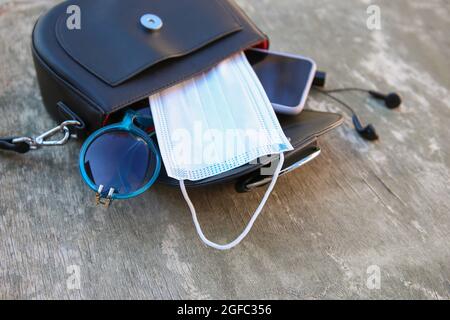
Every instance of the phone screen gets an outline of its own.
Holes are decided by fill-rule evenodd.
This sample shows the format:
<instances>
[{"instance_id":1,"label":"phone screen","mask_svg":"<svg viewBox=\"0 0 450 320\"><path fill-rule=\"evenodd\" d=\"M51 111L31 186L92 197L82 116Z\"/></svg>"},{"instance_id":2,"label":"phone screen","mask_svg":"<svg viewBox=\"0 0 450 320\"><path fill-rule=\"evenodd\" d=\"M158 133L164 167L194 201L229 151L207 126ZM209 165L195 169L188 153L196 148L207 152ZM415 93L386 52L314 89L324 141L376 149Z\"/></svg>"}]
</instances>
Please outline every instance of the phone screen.
<instances>
[{"instance_id":1,"label":"phone screen","mask_svg":"<svg viewBox=\"0 0 450 320\"><path fill-rule=\"evenodd\" d=\"M289 107L297 107L304 101L303 96L309 92L311 83L311 74L314 70L315 66L311 61L297 57L292 57L255 50L248 50L246 53L248 60L253 67L265 90L269 98L272 103Z\"/></svg>"}]
</instances>

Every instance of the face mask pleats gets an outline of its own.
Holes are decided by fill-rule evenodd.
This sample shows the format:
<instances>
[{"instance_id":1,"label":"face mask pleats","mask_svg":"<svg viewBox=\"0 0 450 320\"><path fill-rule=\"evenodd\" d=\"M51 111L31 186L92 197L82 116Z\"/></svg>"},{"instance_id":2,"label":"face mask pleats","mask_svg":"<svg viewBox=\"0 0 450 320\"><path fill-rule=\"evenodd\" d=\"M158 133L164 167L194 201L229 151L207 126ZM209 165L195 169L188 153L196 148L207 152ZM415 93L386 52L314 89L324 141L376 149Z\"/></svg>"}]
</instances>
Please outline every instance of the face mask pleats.
<instances>
[{"instance_id":1,"label":"face mask pleats","mask_svg":"<svg viewBox=\"0 0 450 320\"><path fill-rule=\"evenodd\" d=\"M262 86L244 54L240 53L228 59L209 71L194 78L154 95L149 98L159 145L166 170L169 176L178 180L186 180L197 181L229 171L267 155L273 155L292 150L292 147L284 134Z\"/></svg>"}]
</instances>

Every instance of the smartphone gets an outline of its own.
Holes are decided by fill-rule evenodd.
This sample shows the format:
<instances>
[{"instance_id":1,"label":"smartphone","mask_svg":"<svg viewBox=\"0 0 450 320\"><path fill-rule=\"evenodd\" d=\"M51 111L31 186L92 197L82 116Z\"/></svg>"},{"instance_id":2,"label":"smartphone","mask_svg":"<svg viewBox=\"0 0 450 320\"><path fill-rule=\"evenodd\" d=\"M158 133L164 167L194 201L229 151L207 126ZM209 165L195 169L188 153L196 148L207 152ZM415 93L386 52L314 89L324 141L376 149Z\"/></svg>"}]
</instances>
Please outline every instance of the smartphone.
<instances>
[{"instance_id":1,"label":"smartphone","mask_svg":"<svg viewBox=\"0 0 450 320\"><path fill-rule=\"evenodd\" d=\"M246 55L262 84L276 112L282 114L295 115L300 113L304 107L313 82L317 67L315 62L308 58L302 56L280 53L258 49L251 49L246 51Z\"/></svg>"}]
</instances>

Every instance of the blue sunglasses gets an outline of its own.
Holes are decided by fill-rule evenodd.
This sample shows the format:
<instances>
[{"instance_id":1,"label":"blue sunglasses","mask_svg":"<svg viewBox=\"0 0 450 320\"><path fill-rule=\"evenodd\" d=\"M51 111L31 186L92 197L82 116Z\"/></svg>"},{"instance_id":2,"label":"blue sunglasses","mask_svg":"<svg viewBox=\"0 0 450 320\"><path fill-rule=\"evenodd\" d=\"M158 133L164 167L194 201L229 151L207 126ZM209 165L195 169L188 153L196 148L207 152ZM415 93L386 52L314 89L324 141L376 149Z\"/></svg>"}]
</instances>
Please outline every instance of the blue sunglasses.
<instances>
[{"instance_id":1,"label":"blue sunglasses","mask_svg":"<svg viewBox=\"0 0 450 320\"><path fill-rule=\"evenodd\" d=\"M151 129L153 125L153 120L149 112L141 111L127 111L122 122L105 127L93 133L85 142L81 150L79 164L82 177L91 189L97 192L96 196L97 204L103 204L107 206L114 200L130 199L139 195L146 191L154 184L160 173L161 167L161 158L158 150L152 138L155 134Z\"/></svg>"}]
</instances>

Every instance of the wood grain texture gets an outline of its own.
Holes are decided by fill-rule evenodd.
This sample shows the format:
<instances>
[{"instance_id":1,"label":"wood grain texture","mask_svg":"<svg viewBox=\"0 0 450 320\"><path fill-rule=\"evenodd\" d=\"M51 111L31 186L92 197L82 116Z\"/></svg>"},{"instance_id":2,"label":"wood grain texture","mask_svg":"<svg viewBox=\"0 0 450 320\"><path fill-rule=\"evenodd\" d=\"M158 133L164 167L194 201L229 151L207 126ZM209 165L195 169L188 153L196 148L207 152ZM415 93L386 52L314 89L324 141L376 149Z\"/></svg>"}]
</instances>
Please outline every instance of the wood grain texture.
<instances>
[{"instance_id":1,"label":"wood grain texture","mask_svg":"<svg viewBox=\"0 0 450 320\"><path fill-rule=\"evenodd\" d=\"M216 252L203 246L196 235L189 212L179 190L158 186L136 200L116 203L109 211L94 206L92 194L82 182L76 165L80 142L61 148L46 149L24 156L0 153L0 299L81 299L276 298L312 299L329 298L395 298L450 299L450 130L450 37L450 4L443 0L422 1L418 0L378 1L382 15L382 31L369 31L366 26L368 1L294 0L238 0L243 8L271 38L273 49L314 57L320 68L329 72L329 87L356 85L388 91L394 88L403 94L405 101L400 112L389 111L361 94L342 94L359 110L361 117L377 126L382 139L376 144L366 143L347 125L321 139L323 154L316 161L280 180L264 212L243 244L231 252ZM55 125L44 110L35 78L30 49L30 35L36 18L59 1L46 0L10 1L0 0L0 135L39 133ZM226 242L239 233L260 201L264 190L244 195L236 194L230 185L191 192L206 233L213 240ZM381 270L381 290L371 290L366 287L367 267L377 264ZM69 265L81 266L81 290L67 290L67 270ZM312 94L308 108L341 112L334 104Z\"/></svg>"}]
</instances>

